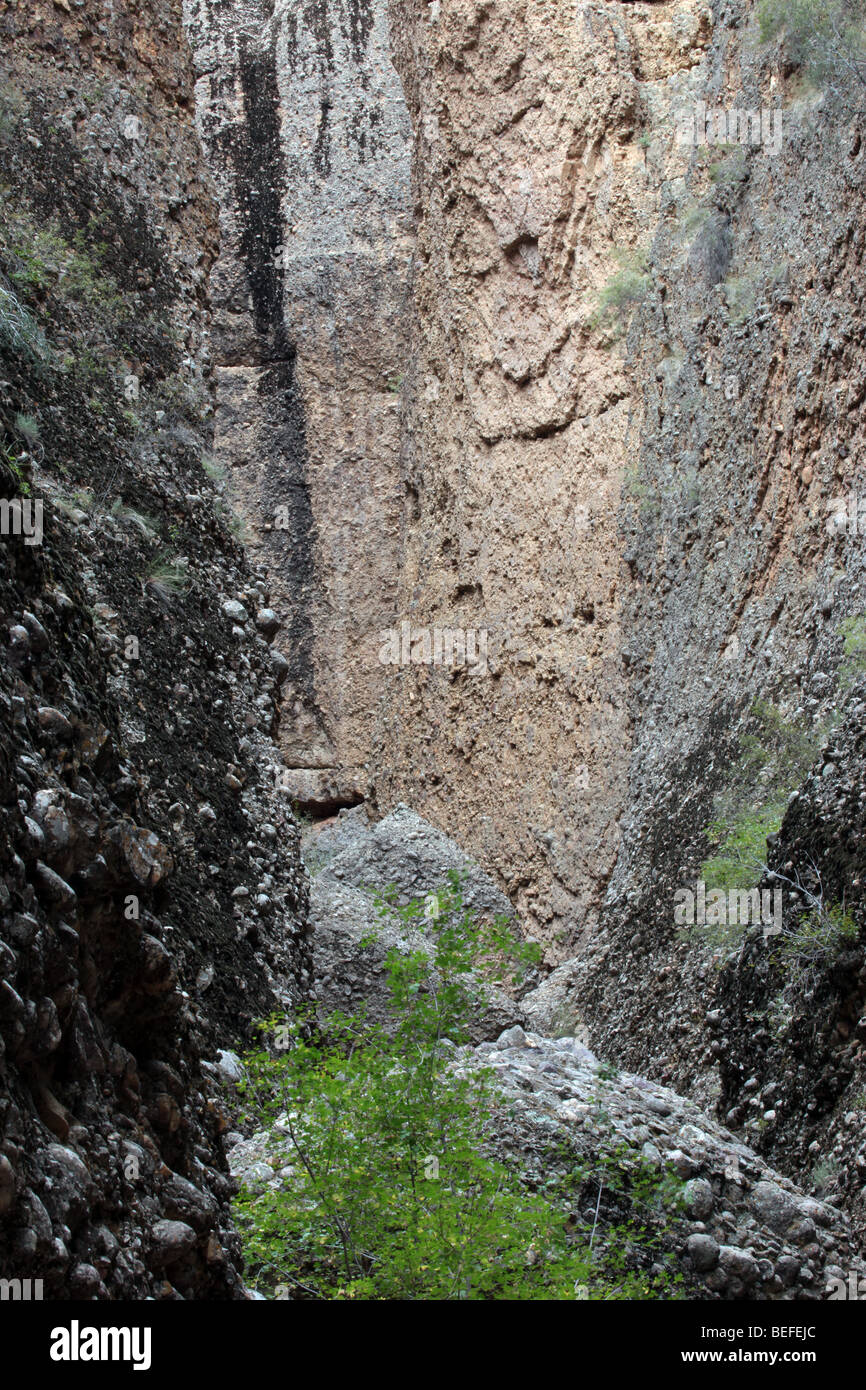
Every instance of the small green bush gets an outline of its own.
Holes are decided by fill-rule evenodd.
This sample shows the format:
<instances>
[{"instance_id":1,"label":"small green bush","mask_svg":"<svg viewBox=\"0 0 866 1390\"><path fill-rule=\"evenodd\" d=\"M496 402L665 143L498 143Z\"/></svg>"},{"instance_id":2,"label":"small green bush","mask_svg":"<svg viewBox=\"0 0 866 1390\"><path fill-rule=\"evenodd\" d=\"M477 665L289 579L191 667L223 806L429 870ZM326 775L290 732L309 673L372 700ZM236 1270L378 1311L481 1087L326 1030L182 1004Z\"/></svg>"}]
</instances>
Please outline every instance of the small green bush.
<instances>
[{"instance_id":1,"label":"small green bush","mask_svg":"<svg viewBox=\"0 0 866 1390\"><path fill-rule=\"evenodd\" d=\"M500 1099L490 1070L455 1063L455 1045L464 1040L479 975L502 979L536 961L538 951L520 942L509 923L479 924L464 908L459 878L437 894L438 915L427 916L435 944L433 960L423 951L391 950L385 959L393 1006L393 1031L371 1025L365 1015L332 1014L324 1027L307 1034L303 1021L267 1027L282 1039L282 1051L263 1049L247 1057L242 1094L249 1123L272 1130L273 1167L290 1166L279 1187L242 1191L236 1207L252 1284L278 1296L335 1300L458 1300L621 1299L677 1296L677 1275L660 1279L646 1271L657 1255L634 1258L640 1235L634 1221L606 1227L604 1238L573 1219L576 1191L587 1182L600 1183L597 1194L621 1192L653 1220L667 1222L680 1194L667 1174L647 1173L636 1155L609 1155L600 1173L577 1166L556 1174L536 1191L492 1149ZM398 907L391 893L380 902L380 911L398 912L410 923L430 902Z\"/></svg>"},{"instance_id":2,"label":"small green bush","mask_svg":"<svg viewBox=\"0 0 866 1390\"><path fill-rule=\"evenodd\" d=\"M15 417L14 426L16 435L24 441L30 449L38 442L40 434L40 428L37 420L31 416L19 413Z\"/></svg>"},{"instance_id":3,"label":"small green bush","mask_svg":"<svg viewBox=\"0 0 866 1390\"><path fill-rule=\"evenodd\" d=\"M615 257L619 263L619 268L601 290L595 311L590 319L590 328L603 330L614 338L621 336L626 330L635 309L647 299L651 288L652 281L646 254L642 252L627 253L617 252Z\"/></svg>"},{"instance_id":4,"label":"small green bush","mask_svg":"<svg viewBox=\"0 0 866 1390\"><path fill-rule=\"evenodd\" d=\"M761 41L765 43L783 39L793 61L801 67L809 81L818 86L838 89L863 86L866 81L866 0L763 0L757 9Z\"/></svg>"},{"instance_id":5,"label":"small green bush","mask_svg":"<svg viewBox=\"0 0 866 1390\"><path fill-rule=\"evenodd\" d=\"M834 1185L839 1173L839 1163L832 1159L826 1159L820 1161L813 1166L810 1176L810 1181L814 1190L822 1194L830 1190Z\"/></svg>"},{"instance_id":6,"label":"small green bush","mask_svg":"<svg viewBox=\"0 0 866 1390\"><path fill-rule=\"evenodd\" d=\"M866 618L858 614L848 618L841 623L838 630L843 640L843 656L838 671L839 688L842 693L847 692L866 672Z\"/></svg>"},{"instance_id":7,"label":"small green bush","mask_svg":"<svg viewBox=\"0 0 866 1390\"><path fill-rule=\"evenodd\" d=\"M25 475L26 455L22 454L18 444L4 440L0 448L0 456L11 473L19 492L25 497L30 495L30 485Z\"/></svg>"},{"instance_id":8,"label":"small green bush","mask_svg":"<svg viewBox=\"0 0 866 1390\"><path fill-rule=\"evenodd\" d=\"M709 839L718 843L718 850L702 865L702 875L708 888L725 890L749 888L759 880L766 857L767 836L778 832L786 806L783 802L763 807L758 810L743 810L731 820L717 820L708 825L706 832Z\"/></svg>"},{"instance_id":9,"label":"small green bush","mask_svg":"<svg viewBox=\"0 0 866 1390\"><path fill-rule=\"evenodd\" d=\"M789 796L807 774L814 760L824 731L820 729L809 730L802 718L786 716L778 707L767 701L760 700L753 703L749 715L749 726L739 741L739 757L732 768L727 787L717 800L715 817L705 830L708 841L716 846L715 853L702 865L702 875L708 887L726 890L751 888L759 878L766 859L766 839L780 829Z\"/></svg>"},{"instance_id":10,"label":"small green bush","mask_svg":"<svg viewBox=\"0 0 866 1390\"><path fill-rule=\"evenodd\" d=\"M712 182L718 186L727 186L739 184L745 180L748 174L748 160L744 149L738 146L733 148L729 147L723 147L723 157L710 164L709 175Z\"/></svg>"},{"instance_id":11,"label":"small green bush","mask_svg":"<svg viewBox=\"0 0 866 1390\"><path fill-rule=\"evenodd\" d=\"M224 481L226 476L226 469L224 464L217 462L211 455L207 454L202 457L202 468L208 478L215 483L220 483Z\"/></svg>"},{"instance_id":12,"label":"small green bush","mask_svg":"<svg viewBox=\"0 0 866 1390\"><path fill-rule=\"evenodd\" d=\"M84 307L110 327L118 323L123 311L123 302L114 278L102 268L99 250L88 249L80 232L71 242L65 238L55 223L36 228L29 219L21 215L8 218L3 250L10 280L17 292L52 292Z\"/></svg>"}]
</instances>

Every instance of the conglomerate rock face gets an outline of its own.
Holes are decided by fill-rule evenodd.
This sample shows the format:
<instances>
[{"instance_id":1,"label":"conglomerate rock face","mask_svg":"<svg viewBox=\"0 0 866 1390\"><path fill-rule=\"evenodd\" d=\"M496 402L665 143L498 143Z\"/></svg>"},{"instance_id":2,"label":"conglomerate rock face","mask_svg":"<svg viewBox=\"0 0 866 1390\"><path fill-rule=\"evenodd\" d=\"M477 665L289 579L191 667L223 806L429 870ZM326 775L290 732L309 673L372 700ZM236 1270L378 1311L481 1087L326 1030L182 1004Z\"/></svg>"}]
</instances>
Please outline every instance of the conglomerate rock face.
<instances>
[{"instance_id":1,"label":"conglomerate rock face","mask_svg":"<svg viewBox=\"0 0 866 1390\"><path fill-rule=\"evenodd\" d=\"M620 354L604 350L592 325L599 290L623 256L651 239L661 207L661 173L673 175L684 161L673 140L662 170L654 170L639 139L649 104L663 126L705 51L709 11L702 3L669 6L397 3L392 6L395 55L409 98L414 130L414 187L419 212L412 392L407 408L406 470L414 501L399 604L414 628L443 627L483 632L487 656L482 670L411 665L394 672L386 706L386 759L376 796L406 799L436 823L445 816L488 867L496 869L523 915L561 961L592 933L615 864L631 737L621 623L623 570L618 515L623 475L633 450L632 379Z\"/></svg>"},{"instance_id":2,"label":"conglomerate rock face","mask_svg":"<svg viewBox=\"0 0 866 1390\"><path fill-rule=\"evenodd\" d=\"M0 866L0 1277L42 1280L45 1298L241 1297L239 1243L228 1214L232 1186L223 1151L224 1115L213 1060L223 1040L250 1038L252 1022L307 995L310 978L299 832L279 780L275 698L286 664L274 654L267 582L248 563L229 526L218 483L203 465L209 440L207 276L215 254L215 214L193 125L191 70L175 3L73 6L36 3L0 7L4 54L14 67L3 77L0 158L5 194L0 218L2 493L39 509L39 528L4 528L0 546Z\"/></svg>"},{"instance_id":3,"label":"conglomerate rock face","mask_svg":"<svg viewBox=\"0 0 866 1390\"><path fill-rule=\"evenodd\" d=\"M850 915L850 932L832 952L823 952L816 941L806 941L800 954L768 949L761 938L752 938L725 964L715 1008L708 1020L722 1080L721 1107L729 1123L743 1129L752 1143L781 1167L849 1211L860 1233L866 1223L866 1145L863 1132L864 1088L862 1049L866 1033L866 963L856 930L864 889L860 868L866 801L863 683L853 690L847 718L834 734L814 772L794 796L769 856L769 871L796 881L796 889L785 894L785 929L793 934L805 898L845 905Z\"/></svg>"},{"instance_id":4,"label":"conglomerate rock face","mask_svg":"<svg viewBox=\"0 0 866 1390\"><path fill-rule=\"evenodd\" d=\"M644 1116L628 1131L650 1147L685 1150L673 1121L711 1136L682 1163L711 1188L685 1256L711 1296L809 1297L854 1260L840 1219L780 1179L779 1168L863 1221L866 974L862 950L864 596L860 484L864 225L862 117L840 89L810 90L785 48L763 46L746 0L309 0L149 0L0 2L0 28L12 58L0 89L0 413L3 491L46 508L39 544L3 532L0 560L2 887L0 899L0 1273L44 1277L51 1296L230 1297L242 1293L214 1057L266 1015L312 997L313 978L296 802L317 818L351 807L355 828L318 832L337 852L313 890L325 1000L371 986L356 952L371 905L360 895L374 866L411 894L463 848L545 951L550 974L518 1003L531 1043L499 1040L492 1062L577 1132L597 1073L584 1045L677 1091L664 1135ZM707 830L741 773L749 735L755 791L788 811L766 849L763 888L785 887L779 931L681 932L673 914L677 892L695 887L715 841ZM801 747L786 784L755 759L756 712ZM738 1141L696 1118L713 1107L749 1140L745 1193L705 1157Z\"/></svg>"}]
</instances>

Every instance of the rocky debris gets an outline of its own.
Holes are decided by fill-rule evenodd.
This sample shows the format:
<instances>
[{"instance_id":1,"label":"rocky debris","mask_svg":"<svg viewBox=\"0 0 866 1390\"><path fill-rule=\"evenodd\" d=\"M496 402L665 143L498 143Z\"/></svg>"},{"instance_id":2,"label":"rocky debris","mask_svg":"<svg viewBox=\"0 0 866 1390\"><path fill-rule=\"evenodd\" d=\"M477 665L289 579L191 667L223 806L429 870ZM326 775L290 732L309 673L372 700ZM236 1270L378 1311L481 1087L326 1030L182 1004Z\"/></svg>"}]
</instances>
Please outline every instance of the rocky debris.
<instances>
[{"instance_id":1,"label":"rocky debris","mask_svg":"<svg viewBox=\"0 0 866 1390\"><path fill-rule=\"evenodd\" d=\"M272 640L281 626L281 620L273 608L265 607L256 611L255 622L257 628L267 640Z\"/></svg>"},{"instance_id":2,"label":"rocky debris","mask_svg":"<svg viewBox=\"0 0 866 1390\"><path fill-rule=\"evenodd\" d=\"M516 1164L529 1183L545 1184L558 1164L585 1163L589 1175L575 1201L587 1204L590 1226L597 1202L600 1231L623 1218L614 1196L613 1172L639 1165L641 1173L677 1179L680 1202L656 1230L661 1249L675 1254L690 1297L701 1299L819 1300L827 1297L833 1279L844 1279L865 1269L845 1216L829 1205L807 1197L745 1145L683 1097L644 1078L605 1067L576 1037L545 1038L514 1024L496 1040L456 1050L453 1065L459 1075L480 1067L492 1070L499 1094L491 1136L492 1148L501 1157ZM233 1177L255 1191L291 1183L297 1161L284 1122L279 1117L272 1131L259 1130L247 1140L236 1134L227 1152ZM585 1216L581 1204L572 1215Z\"/></svg>"},{"instance_id":3,"label":"rocky debris","mask_svg":"<svg viewBox=\"0 0 866 1390\"><path fill-rule=\"evenodd\" d=\"M233 622L241 625L247 623L249 616L247 610L241 602L229 599L224 601L221 606L222 613Z\"/></svg>"},{"instance_id":4,"label":"rocky debris","mask_svg":"<svg viewBox=\"0 0 866 1390\"><path fill-rule=\"evenodd\" d=\"M448 886L448 872L466 873L463 889L466 907L480 918L513 917L510 905L492 881L450 839L404 805L376 824L371 823L364 806L341 811L335 819L310 828L305 837L305 858L311 872L310 903L315 989L323 1014L336 1009L351 1013L363 1005L372 1021L388 1024L391 1000L384 961L389 950L421 951L432 957L436 890ZM476 1007L469 1027L474 1041L496 1037L510 1024L524 1021L523 1005L498 988L475 979ZM375 894L393 886L401 903L423 900L426 913L407 924L391 911L380 910ZM430 987L435 989L435 972L430 975Z\"/></svg>"},{"instance_id":5,"label":"rocky debris","mask_svg":"<svg viewBox=\"0 0 866 1390\"><path fill-rule=\"evenodd\" d=\"M242 1080L244 1075L243 1068L239 1058L236 1053L230 1050L219 1050L216 1066L223 1080L236 1083Z\"/></svg>"},{"instance_id":6,"label":"rocky debris","mask_svg":"<svg viewBox=\"0 0 866 1390\"><path fill-rule=\"evenodd\" d=\"M336 816L314 822L305 829L302 840L304 859L312 875L318 874L329 861L349 849L359 851L369 844L372 822L366 805L362 803L356 806L340 809Z\"/></svg>"},{"instance_id":7,"label":"rocky debris","mask_svg":"<svg viewBox=\"0 0 866 1390\"><path fill-rule=\"evenodd\" d=\"M520 1002L527 1026L537 1033L552 1036L581 1036L583 1031L576 1011L574 983L578 968L574 962L569 961L554 969L532 990L523 995Z\"/></svg>"},{"instance_id":8,"label":"rocky debris","mask_svg":"<svg viewBox=\"0 0 866 1390\"><path fill-rule=\"evenodd\" d=\"M392 913L381 915L371 894L329 880L325 871L311 881L309 918L312 934L314 983L322 1017L336 1009L349 1013L363 1009L370 1021L387 1027L392 1017L385 957L390 950L421 951L432 958L434 948L430 932L410 927ZM466 982L476 995L473 1014L468 1024L470 1036L477 1041L498 1036L503 1028L524 1018L521 1004L496 987L476 980ZM428 988L435 989L438 975L431 969Z\"/></svg>"},{"instance_id":9,"label":"rocky debris","mask_svg":"<svg viewBox=\"0 0 866 1390\"><path fill-rule=\"evenodd\" d=\"M552 1137L561 1135L577 1155L596 1164L601 1182L605 1171L598 1158L606 1153L641 1159L660 1175L669 1170L683 1181L684 1212L664 1238L666 1246L679 1252L683 1271L702 1288L692 1296L732 1299L820 1299L827 1296L829 1281L864 1267L858 1245L845 1216L838 1209L805 1195L737 1138L680 1095L645 1078L604 1066L577 1038L545 1038L516 1027L492 1043L458 1050L457 1067L489 1066L512 1104L499 1108L496 1123L498 1149L518 1160L525 1173L543 1178Z\"/></svg>"},{"instance_id":10,"label":"rocky debris","mask_svg":"<svg viewBox=\"0 0 866 1390\"><path fill-rule=\"evenodd\" d=\"M449 872L456 871L464 875L461 886L465 907L475 915L489 919L514 916L514 910L508 899L491 879L454 841L406 805L400 804L380 821L367 827L359 810L341 813L333 824L310 835L310 850L329 856L319 875L344 886L381 892L391 888L396 889L396 901L402 904L426 897L447 884Z\"/></svg>"}]
</instances>

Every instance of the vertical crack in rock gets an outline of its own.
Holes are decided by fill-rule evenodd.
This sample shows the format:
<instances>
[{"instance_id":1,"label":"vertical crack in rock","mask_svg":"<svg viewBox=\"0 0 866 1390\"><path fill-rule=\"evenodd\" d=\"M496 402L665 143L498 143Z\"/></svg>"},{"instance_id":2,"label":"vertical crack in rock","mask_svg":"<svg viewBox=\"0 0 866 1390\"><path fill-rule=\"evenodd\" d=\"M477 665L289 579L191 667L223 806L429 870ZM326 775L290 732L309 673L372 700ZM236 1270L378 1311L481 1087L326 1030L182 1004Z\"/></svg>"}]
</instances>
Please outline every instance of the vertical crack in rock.
<instances>
[{"instance_id":1,"label":"vertical crack in rock","mask_svg":"<svg viewBox=\"0 0 866 1390\"><path fill-rule=\"evenodd\" d=\"M255 0L218 5L190 0L187 21L200 74L196 107L221 206L222 248L212 281L217 372L217 455L230 471L232 494L249 527L247 544L268 569L281 630L275 641L290 667L281 702L280 738L288 793L309 808L352 804L375 793L383 707L393 693L395 674L377 662L381 631L397 622L403 528L402 415L409 374L406 349L413 222L410 189L411 126L392 56L384 0L266 6Z\"/></svg>"},{"instance_id":2,"label":"vertical crack in rock","mask_svg":"<svg viewBox=\"0 0 866 1390\"><path fill-rule=\"evenodd\" d=\"M280 139L279 98L273 49L263 51L242 35L238 69L243 101L244 120L232 133L231 150L235 179L235 194L241 229L240 244L252 301L255 328L264 368L255 386L267 424L261 444L267 449L260 504L264 514L277 515L282 506L279 530L285 572L290 580L284 646L293 693L322 721L314 689L312 594L315 583L316 534L307 479L307 457L303 412L295 371L295 351L284 319L282 254L285 234L281 212L285 181Z\"/></svg>"}]
</instances>

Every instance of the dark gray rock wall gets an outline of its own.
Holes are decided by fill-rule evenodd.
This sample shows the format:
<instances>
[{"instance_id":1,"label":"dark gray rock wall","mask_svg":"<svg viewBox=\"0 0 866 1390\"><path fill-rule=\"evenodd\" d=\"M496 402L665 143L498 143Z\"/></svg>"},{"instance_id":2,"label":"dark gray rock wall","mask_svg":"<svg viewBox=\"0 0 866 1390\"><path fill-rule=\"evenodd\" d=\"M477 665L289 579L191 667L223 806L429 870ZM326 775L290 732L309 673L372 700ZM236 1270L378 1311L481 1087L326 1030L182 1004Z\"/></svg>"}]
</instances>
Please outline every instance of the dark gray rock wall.
<instances>
[{"instance_id":1,"label":"dark gray rock wall","mask_svg":"<svg viewBox=\"0 0 866 1390\"><path fill-rule=\"evenodd\" d=\"M0 226L2 489L43 507L41 544L5 532L0 540L0 1156L0 1277L43 1279L45 1298L241 1297L239 1246L228 1212L232 1186L223 1151L224 1117L214 1064L219 1048L250 1037L253 1021L307 995L306 895L296 824L278 782L275 698L284 668L268 645L267 582L247 561L231 530L217 475L206 470L211 424L207 275L216 253L215 216L192 120L192 76L176 3L78 8L42 3L2 11L3 47L14 69L2 81L0 160L9 195Z\"/></svg>"}]
</instances>

